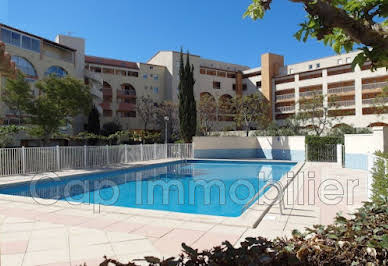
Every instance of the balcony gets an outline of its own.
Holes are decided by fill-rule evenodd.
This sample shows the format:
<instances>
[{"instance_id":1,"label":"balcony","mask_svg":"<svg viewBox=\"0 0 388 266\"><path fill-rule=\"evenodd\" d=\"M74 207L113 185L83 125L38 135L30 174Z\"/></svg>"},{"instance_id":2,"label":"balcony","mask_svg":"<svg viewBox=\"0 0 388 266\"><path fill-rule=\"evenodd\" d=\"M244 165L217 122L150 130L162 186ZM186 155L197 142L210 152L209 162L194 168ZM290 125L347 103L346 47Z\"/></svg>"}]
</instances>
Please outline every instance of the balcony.
<instances>
[{"instance_id":1,"label":"balcony","mask_svg":"<svg viewBox=\"0 0 388 266\"><path fill-rule=\"evenodd\" d=\"M281 95L276 95L276 101L289 101L294 99L295 97L295 95L293 94L285 94Z\"/></svg>"},{"instance_id":2,"label":"balcony","mask_svg":"<svg viewBox=\"0 0 388 266\"><path fill-rule=\"evenodd\" d=\"M316 91L312 91L300 92L300 97L313 97L317 95L322 95L322 90L314 90Z\"/></svg>"},{"instance_id":3,"label":"balcony","mask_svg":"<svg viewBox=\"0 0 388 266\"><path fill-rule=\"evenodd\" d=\"M329 102L329 108L347 107L354 107L355 105L355 100L346 100L348 101L343 101Z\"/></svg>"},{"instance_id":4,"label":"balcony","mask_svg":"<svg viewBox=\"0 0 388 266\"><path fill-rule=\"evenodd\" d=\"M371 91L375 91L373 90L379 91L383 88L388 86L388 82L376 82L378 83L374 83L364 84L362 86L362 90L365 91L367 90L368 92Z\"/></svg>"},{"instance_id":5,"label":"balcony","mask_svg":"<svg viewBox=\"0 0 388 266\"><path fill-rule=\"evenodd\" d=\"M351 93L349 92L354 93L355 91L355 87L353 86L347 86L345 87L340 87L328 89L328 94L338 94Z\"/></svg>"},{"instance_id":6,"label":"balcony","mask_svg":"<svg viewBox=\"0 0 388 266\"><path fill-rule=\"evenodd\" d=\"M363 105L379 105L383 104L388 103L388 97L384 97L386 98L375 98L363 99L362 102Z\"/></svg>"},{"instance_id":7,"label":"balcony","mask_svg":"<svg viewBox=\"0 0 388 266\"><path fill-rule=\"evenodd\" d=\"M131 103L120 103L119 105L118 112L123 112L136 111L136 105Z\"/></svg>"},{"instance_id":8,"label":"balcony","mask_svg":"<svg viewBox=\"0 0 388 266\"><path fill-rule=\"evenodd\" d=\"M130 90L117 90L117 96L119 97L123 97L128 98L126 97L134 98L132 97L136 98L136 91Z\"/></svg>"},{"instance_id":9,"label":"balcony","mask_svg":"<svg viewBox=\"0 0 388 266\"><path fill-rule=\"evenodd\" d=\"M295 111L295 107L294 105L292 106L287 106L277 107L276 109L276 113L284 113L293 112Z\"/></svg>"}]
</instances>

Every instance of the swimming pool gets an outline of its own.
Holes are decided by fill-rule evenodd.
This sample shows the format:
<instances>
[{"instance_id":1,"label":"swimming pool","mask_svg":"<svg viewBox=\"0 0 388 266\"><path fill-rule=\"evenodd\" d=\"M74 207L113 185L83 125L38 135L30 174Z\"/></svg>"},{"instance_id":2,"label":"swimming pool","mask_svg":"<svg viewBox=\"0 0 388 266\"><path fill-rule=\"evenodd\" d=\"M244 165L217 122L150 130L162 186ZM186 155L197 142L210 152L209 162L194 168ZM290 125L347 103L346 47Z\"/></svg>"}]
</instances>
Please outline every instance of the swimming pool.
<instances>
[{"instance_id":1,"label":"swimming pool","mask_svg":"<svg viewBox=\"0 0 388 266\"><path fill-rule=\"evenodd\" d=\"M234 161L189 160L170 163L158 164L148 166L125 169L114 171L60 178L53 180L40 180L36 179L32 182L4 186L0 186L0 194L4 194L49 199L65 200L71 203L85 203L167 211L233 217L239 217L245 210L245 206L253 198L255 194L269 182L276 182L297 164L294 163Z\"/></svg>"}]
</instances>

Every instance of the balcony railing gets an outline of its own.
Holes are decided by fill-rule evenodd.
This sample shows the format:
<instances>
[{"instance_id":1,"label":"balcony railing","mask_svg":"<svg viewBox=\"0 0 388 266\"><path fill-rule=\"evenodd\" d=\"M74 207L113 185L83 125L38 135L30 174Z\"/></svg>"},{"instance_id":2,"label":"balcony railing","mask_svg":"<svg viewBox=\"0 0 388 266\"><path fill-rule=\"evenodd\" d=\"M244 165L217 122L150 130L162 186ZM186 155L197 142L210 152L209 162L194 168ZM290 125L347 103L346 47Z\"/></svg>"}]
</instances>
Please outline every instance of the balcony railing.
<instances>
[{"instance_id":1,"label":"balcony railing","mask_svg":"<svg viewBox=\"0 0 388 266\"><path fill-rule=\"evenodd\" d=\"M376 82L378 83L363 84L362 89L365 90L372 90L386 87L387 85L388 87L388 82Z\"/></svg>"},{"instance_id":2,"label":"balcony railing","mask_svg":"<svg viewBox=\"0 0 388 266\"><path fill-rule=\"evenodd\" d=\"M318 90L314 91L310 91L304 92L300 92L300 97L312 97L316 95L320 95L322 94L322 90Z\"/></svg>"},{"instance_id":3,"label":"balcony railing","mask_svg":"<svg viewBox=\"0 0 388 266\"><path fill-rule=\"evenodd\" d=\"M370 105L374 104L378 104L376 105L383 103L388 103L388 97L384 97L386 98L374 98L364 99L363 98L362 103L367 105L372 104Z\"/></svg>"},{"instance_id":4,"label":"balcony railing","mask_svg":"<svg viewBox=\"0 0 388 266\"><path fill-rule=\"evenodd\" d=\"M136 91L130 90L117 90L117 95L120 96L129 96L136 97Z\"/></svg>"},{"instance_id":5,"label":"balcony railing","mask_svg":"<svg viewBox=\"0 0 388 266\"><path fill-rule=\"evenodd\" d=\"M355 106L355 100L349 100L347 101L342 101L330 102L329 105L330 108L339 107L350 107Z\"/></svg>"},{"instance_id":6,"label":"balcony railing","mask_svg":"<svg viewBox=\"0 0 388 266\"><path fill-rule=\"evenodd\" d=\"M282 95L277 95L276 98L277 101L292 99L296 98L295 97L294 94L286 94Z\"/></svg>"},{"instance_id":7,"label":"balcony railing","mask_svg":"<svg viewBox=\"0 0 388 266\"><path fill-rule=\"evenodd\" d=\"M353 92L355 91L355 87L353 86L347 86L345 87L341 87L328 89L328 93L331 94L337 94L349 92Z\"/></svg>"},{"instance_id":8,"label":"balcony railing","mask_svg":"<svg viewBox=\"0 0 388 266\"><path fill-rule=\"evenodd\" d=\"M277 113L284 113L291 112L295 111L295 106L284 106L280 107L277 107L276 110Z\"/></svg>"}]
</instances>

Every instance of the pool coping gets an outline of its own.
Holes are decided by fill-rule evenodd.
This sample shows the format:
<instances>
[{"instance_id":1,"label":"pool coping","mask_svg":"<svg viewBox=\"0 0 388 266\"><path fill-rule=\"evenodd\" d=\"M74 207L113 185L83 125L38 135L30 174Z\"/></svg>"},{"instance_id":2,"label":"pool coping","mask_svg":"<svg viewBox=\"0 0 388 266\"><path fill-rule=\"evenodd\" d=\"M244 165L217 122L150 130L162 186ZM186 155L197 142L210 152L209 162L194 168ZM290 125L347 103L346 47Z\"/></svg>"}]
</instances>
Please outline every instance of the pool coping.
<instances>
[{"instance_id":1,"label":"pool coping","mask_svg":"<svg viewBox=\"0 0 388 266\"><path fill-rule=\"evenodd\" d=\"M86 203L76 203L59 200L45 199L35 199L31 197L0 194L0 200L49 206L54 206L82 210L88 210L96 213L133 215L154 218L162 218L171 220L188 221L215 224L220 224L244 227L254 227L258 220L262 220L266 214L272 207L276 201L275 199L267 205L256 204L258 200L249 207L238 217L231 217L184 213L158 210L125 207L101 205ZM59 177L66 178L73 178L90 174L101 173L106 173L128 169L134 169L149 166L151 167L160 164L172 163L184 160L213 161L242 161L251 162L284 163L296 163L296 165L277 182L285 189L292 183L297 174L303 167L306 162L300 162L276 160L246 159L179 159L171 159L142 162L141 164L137 163L118 165L119 168L115 167L107 169L95 169L85 172L72 174L67 171L55 172ZM29 182L31 180L14 180L3 182L0 177L0 185L1 187ZM276 188L272 187L261 196L270 198L277 193ZM34 175L25 175L26 178L36 176ZM41 180L47 179L51 177L46 177ZM290 179L290 172L292 174Z\"/></svg>"}]
</instances>

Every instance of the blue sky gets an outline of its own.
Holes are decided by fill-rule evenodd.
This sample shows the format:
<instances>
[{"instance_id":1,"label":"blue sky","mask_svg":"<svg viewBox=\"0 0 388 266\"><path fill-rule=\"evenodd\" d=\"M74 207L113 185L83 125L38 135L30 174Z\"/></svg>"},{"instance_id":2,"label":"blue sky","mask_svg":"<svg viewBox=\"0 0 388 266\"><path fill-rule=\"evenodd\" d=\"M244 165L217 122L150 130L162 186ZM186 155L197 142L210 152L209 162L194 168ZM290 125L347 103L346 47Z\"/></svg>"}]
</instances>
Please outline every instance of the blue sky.
<instances>
[{"instance_id":1,"label":"blue sky","mask_svg":"<svg viewBox=\"0 0 388 266\"><path fill-rule=\"evenodd\" d=\"M133 61L145 62L159 50L179 50L181 46L202 57L255 67L260 65L259 56L263 53L270 52L285 55L286 65L335 54L330 47L325 47L322 43L312 40L305 43L297 41L292 35L298 30L298 24L304 20L305 14L302 6L285 0L275 0L270 12L265 16L264 20L254 21L248 18L243 19L242 15L251 0L113 0L109 1L91 0L64 0L60 1L44 0L0 0L0 18L1 22L34 34L53 40L57 34L66 34L70 31L73 36L86 38L86 50L87 54Z\"/></svg>"}]
</instances>

